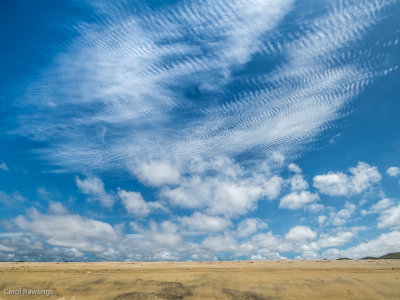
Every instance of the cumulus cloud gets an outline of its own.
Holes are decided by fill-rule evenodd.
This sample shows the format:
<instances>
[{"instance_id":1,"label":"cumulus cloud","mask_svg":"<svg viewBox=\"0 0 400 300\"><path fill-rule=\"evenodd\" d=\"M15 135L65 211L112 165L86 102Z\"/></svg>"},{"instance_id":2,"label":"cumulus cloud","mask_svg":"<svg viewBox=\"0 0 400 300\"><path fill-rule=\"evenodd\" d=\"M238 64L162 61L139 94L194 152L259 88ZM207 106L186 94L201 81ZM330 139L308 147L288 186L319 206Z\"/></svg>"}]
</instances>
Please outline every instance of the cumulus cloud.
<instances>
[{"instance_id":1,"label":"cumulus cloud","mask_svg":"<svg viewBox=\"0 0 400 300\"><path fill-rule=\"evenodd\" d=\"M53 214L65 214L67 213L67 209L61 204L63 203L57 202L50 202L49 207L49 212Z\"/></svg>"},{"instance_id":2,"label":"cumulus cloud","mask_svg":"<svg viewBox=\"0 0 400 300\"><path fill-rule=\"evenodd\" d=\"M253 254L258 253L266 253L287 252L293 250L293 246L291 242L286 241L282 238L278 236L274 236L272 232L265 233L260 233L255 235L251 238L249 242L245 242L241 248L251 250Z\"/></svg>"},{"instance_id":3,"label":"cumulus cloud","mask_svg":"<svg viewBox=\"0 0 400 300\"><path fill-rule=\"evenodd\" d=\"M193 216L187 217L183 217L180 219L183 226L187 228L191 231L202 231L206 233L213 232L217 232L222 231L232 226L231 221L221 217L211 216L197 212L192 215Z\"/></svg>"},{"instance_id":4,"label":"cumulus cloud","mask_svg":"<svg viewBox=\"0 0 400 300\"><path fill-rule=\"evenodd\" d=\"M161 191L160 195L172 205L193 209L203 209L209 214L230 216L241 215L253 210L257 207L257 203L261 198L274 199L279 195L283 181L281 177L276 176L268 177L261 174L244 174L241 168L231 160L223 159L221 163L214 164L204 161L195 165L191 170L191 174L181 179L178 185L174 187L164 187ZM220 161L217 158L216 162Z\"/></svg>"},{"instance_id":5,"label":"cumulus cloud","mask_svg":"<svg viewBox=\"0 0 400 300\"><path fill-rule=\"evenodd\" d=\"M305 181L303 176L299 174L295 174L290 180L290 184L292 191L305 190L308 188L308 183Z\"/></svg>"},{"instance_id":6,"label":"cumulus cloud","mask_svg":"<svg viewBox=\"0 0 400 300\"><path fill-rule=\"evenodd\" d=\"M2 162L0 165L0 170L7 171L9 171L9 169L6 163Z\"/></svg>"},{"instance_id":7,"label":"cumulus cloud","mask_svg":"<svg viewBox=\"0 0 400 300\"><path fill-rule=\"evenodd\" d=\"M259 231L268 227L266 223L259 219L253 218L243 219L238 225L237 228L236 233L238 237L247 237Z\"/></svg>"},{"instance_id":8,"label":"cumulus cloud","mask_svg":"<svg viewBox=\"0 0 400 300\"><path fill-rule=\"evenodd\" d=\"M244 182L228 182L219 182L214 188L213 199L207 209L210 213L215 214L233 215L240 214L238 215L244 214L249 211L255 210L257 201L261 197L271 195L268 183L269 182L253 184L250 180L249 185ZM277 185L278 180L271 179L271 185L279 186ZM273 195L275 195L274 191Z\"/></svg>"},{"instance_id":9,"label":"cumulus cloud","mask_svg":"<svg viewBox=\"0 0 400 300\"><path fill-rule=\"evenodd\" d=\"M367 256L380 256L392 252L398 252L400 245L400 231L394 231L389 233L384 233L377 237L378 238L373 239L368 242L361 243L353 247L346 249L342 250L336 249L330 249L323 253L323 256L330 258L347 257L357 259Z\"/></svg>"},{"instance_id":10,"label":"cumulus cloud","mask_svg":"<svg viewBox=\"0 0 400 300\"><path fill-rule=\"evenodd\" d=\"M81 179L77 177L76 179L76 183L81 192L85 194L100 194L105 193L103 181L99 178L97 177L93 177L82 180Z\"/></svg>"},{"instance_id":11,"label":"cumulus cloud","mask_svg":"<svg viewBox=\"0 0 400 300\"><path fill-rule=\"evenodd\" d=\"M318 222L320 225L324 224L324 223L327 219L327 217L323 215L319 216L318 217Z\"/></svg>"},{"instance_id":12,"label":"cumulus cloud","mask_svg":"<svg viewBox=\"0 0 400 300\"><path fill-rule=\"evenodd\" d=\"M376 167L363 162L359 162L357 166L349 169L350 175L340 172L335 173L330 171L328 174L318 175L313 178L314 183L314 187L318 189L321 193L333 196L347 196L353 194L358 194L364 191L374 184L381 180L381 175Z\"/></svg>"},{"instance_id":13,"label":"cumulus cloud","mask_svg":"<svg viewBox=\"0 0 400 300\"><path fill-rule=\"evenodd\" d=\"M232 257L248 256L252 259L274 259L285 258L281 253L282 253L294 250L293 241L288 241L278 236L274 236L271 232L261 233L257 233L251 236L246 237L242 236L243 240L237 239L238 236L233 235L228 232L221 235L212 235L203 240L201 247L202 251L210 252L216 254L220 252L227 253L231 253Z\"/></svg>"},{"instance_id":14,"label":"cumulus cloud","mask_svg":"<svg viewBox=\"0 0 400 300\"><path fill-rule=\"evenodd\" d=\"M301 168L297 165L293 163L290 163L288 166L288 170L295 173L300 173L302 172Z\"/></svg>"},{"instance_id":15,"label":"cumulus cloud","mask_svg":"<svg viewBox=\"0 0 400 300\"><path fill-rule=\"evenodd\" d=\"M143 199L142 195L138 192L127 191L122 189L118 189L118 195L122 201L122 203L125 208L127 212L137 216L146 216L155 210L164 210L165 208L161 203L157 202L147 202Z\"/></svg>"},{"instance_id":16,"label":"cumulus cloud","mask_svg":"<svg viewBox=\"0 0 400 300\"><path fill-rule=\"evenodd\" d=\"M0 202L1 202L9 206L10 206L19 202L24 202L28 200L20 193L21 192L16 191L10 194L0 191Z\"/></svg>"},{"instance_id":17,"label":"cumulus cloud","mask_svg":"<svg viewBox=\"0 0 400 300\"><path fill-rule=\"evenodd\" d=\"M207 215L203 213L195 213L188 217L177 217L175 221L169 220L157 222L151 220L143 225L135 222L129 223L133 233L122 234L117 228L105 223L78 215L72 215L59 203L54 202L49 208L49 213L45 215L34 210L30 211L26 217L20 216L14 219L14 224L22 231L26 238L25 245L26 249L34 249L35 239L41 246L38 252L46 255L53 253L50 247L59 247L58 256L54 255L53 260L61 257L69 259L86 259L85 255L89 254L97 259L116 260L182 260L189 259L200 260L209 259L213 260L218 258L233 259L245 256L253 259L274 259L285 258L284 254L289 252L300 253L302 258L316 258L320 257L319 251L324 248L341 246L350 241L356 231L339 231L334 234L322 233L318 236L317 232L307 226L296 226L290 229L285 236L274 235L271 231L264 232L268 225L259 219L250 218L241 221L233 231L230 220L220 217ZM0 258L10 255L17 245L0 235ZM26 250L34 259L39 260L36 255Z\"/></svg>"},{"instance_id":18,"label":"cumulus cloud","mask_svg":"<svg viewBox=\"0 0 400 300\"><path fill-rule=\"evenodd\" d=\"M314 187L316 187L321 193L331 195L346 195L348 192L348 179L345 174L340 172L336 173L331 172L324 175L318 175L313 178L314 182Z\"/></svg>"},{"instance_id":19,"label":"cumulus cloud","mask_svg":"<svg viewBox=\"0 0 400 300\"><path fill-rule=\"evenodd\" d=\"M372 205L371 206L367 212L368 213L378 213L391 207L394 206L394 202L393 200L388 198L383 198L385 199L382 199L376 203Z\"/></svg>"},{"instance_id":20,"label":"cumulus cloud","mask_svg":"<svg viewBox=\"0 0 400 300\"><path fill-rule=\"evenodd\" d=\"M50 247L35 237L24 233L9 233L7 234L0 234L0 261L42 261L46 262L59 261L80 261L85 260L84 253L74 248Z\"/></svg>"},{"instance_id":21,"label":"cumulus cloud","mask_svg":"<svg viewBox=\"0 0 400 300\"><path fill-rule=\"evenodd\" d=\"M175 249L179 249L181 252L186 250L182 235L178 230L178 226L174 222L167 220L159 224L153 221L150 221L149 228L144 228L140 226L133 222L131 222L131 226L133 230L140 233L143 238L139 242L144 242L144 246L153 247L153 251L163 249L163 251L167 251ZM147 247L139 247L142 249Z\"/></svg>"},{"instance_id":22,"label":"cumulus cloud","mask_svg":"<svg viewBox=\"0 0 400 300\"><path fill-rule=\"evenodd\" d=\"M354 215L356 211L357 207L357 206L351 203L346 203L344 208L336 212L336 211L330 213L329 220L330 223L335 226L340 226L346 224Z\"/></svg>"},{"instance_id":23,"label":"cumulus cloud","mask_svg":"<svg viewBox=\"0 0 400 300\"><path fill-rule=\"evenodd\" d=\"M352 175L351 181L352 185L351 191L358 194L370 187L371 185L380 181L382 177L377 168L378 167L368 165L367 163L359 162L357 166L349 169L349 170Z\"/></svg>"},{"instance_id":24,"label":"cumulus cloud","mask_svg":"<svg viewBox=\"0 0 400 300\"><path fill-rule=\"evenodd\" d=\"M36 191L40 198L46 200L50 200L52 195L52 193L47 190L44 186L43 186L36 188Z\"/></svg>"},{"instance_id":25,"label":"cumulus cloud","mask_svg":"<svg viewBox=\"0 0 400 300\"><path fill-rule=\"evenodd\" d=\"M396 176L400 175L400 168L398 167L389 167L386 171L389 176L394 177L398 177Z\"/></svg>"},{"instance_id":26,"label":"cumulus cloud","mask_svg":"<svg viewBox=\"0 0 400 300\"><path fill-rule=\"evenodd\" d=\"M290 241L299 242L303 242L311 240L313 240L317 237L317 233L313 231L310 227L306 226L296 226L292 228L291 228L287 234L285 236L286 239Z\"/></svg>"},{"instance_id":27,"label":"cumulus cloud","mask_svg":"<svg viewBox=\"0 0 400 300\"><path fill-rule=\"evenodd\" d=\"M318 233L307 226L296 226L290 229L288 233L284 236L279 236L275 235L271 232L261 232L266 228L266 224L255 219L249 219L239 224L236 231L232 230L227 230L221 234L217 232L223 228L218 225L213 233L206 235L204 239L198 241L200 242L189 242L184 238L187 233L177 224L167 221L163 222L159 224L151 222L148 229L144 229L135 223L131 223L132 229L141 234L131 238L137 246L138 253L146 251L155 255L162 253L172 253L175 258L182 258L182 254L193 259L215 259L222 253L226 259L230 259L245 256L256 259L272 259L285 258L284 253L290 252L301 253L301 257L306 258L316 258L320 257L318 251L325 248L341 246L349 242L354 235L354 231L342 231L331 234L323 233L318 237ZM201 218L200 215L192 219ZM196 223L195 228L199 227Z\"/></svg>"},{"instance_id":28,"label":"cumulus cloud","mask_svg":"<svg viewBox=\"0 0 400 300\"><path fill-rule=\"evenodd\" d=\"M280 200L279 207L282 208L294 210L297 209L304 207L305 205L313 202L319 200L319 196L316 194L311 193L308 191L303 191L299 192L293 192L285 196Z\"/></svg>"},{"instance_id":29,"label":"cumulus cloud","mask_svg":"<svg viewBox=\"0 0 400 300\"><path fill-rule=\"evenodd\" d=\"M221 252L234 252L238 250L239 246L237 242L233 237L229 236L210 236L203 240L201 246L204 248L208 250L216 253Z\"/></svg>"},{"instance_id":30,"label":"cumulus cloud","mask_svg":"<svg viewBox=\"0 0 400 300\"><path fill-rule=\"evenodd\" d=\"M378 228L384 228L388 227L398 229L400 228L400 202L399 205L383 211L378 219Z\"/></svg>"},{"instance_id":31,"label":"cumulus cloud","mask_svg":"<svg viewBox=\"0 0 400 300\"><path fill-rule=\"evenodd\" d=\"M307 206L306 205L306 209L312 213L317 213L323 211L325 208L325 206L321 204L315 203L313 203L311 204Z\"/></svg>"},{"instance_id":32,"label":"cumulus cloud","mask_svg":"<svg viewBox=\"0 0 400 300\"><path fill-rule=\"evenodd\" d=\"M180 173L178 169L173 166L170 162L166 161L149 161L151 162L139 164L137 167L132 167L131 170L138 177L140 181L146 184L153 186L160 186L166 184L177 184L180 179Z\"/></svg>"},{"instance_id":33,"label":"cumulus cloud","mask_svg":"<svg viewBox=\"0 0 400 300\"><path fill-rule=\"evenodd\" d=\"M317 259L321 257L320 252L322 249L332 247L338 246L342 246L350 241L354 234L353 232L347 231L339 232L333 235L325 233L320 234L319 239L316 240L316 232L312 231L307 227L298 229L294 232L294 239L299 234L298 238L291 241L294 243L293 247L293 251L301 254L297 256L296 255L296 259Z\"/></svg>"},{"instance_id":34,"label":"cumulus cloud","mask_svg":"<svg viewBox=\"0 0 400 300\"><path fill-rule=\"evenodd\" d=\"M20 216L14 219L14 223L21 229L33 234L44 237L47 243L51 245L78 249L79 251L98 252L105 250L104 245L108 242L112 242L117 240L118 234L112 226L106 223L78 215L73 215L60 210L60 206L57 204L57 213L43 214L34 209L30 212L28 217ZM54 206L50 208L54 211Z\"/></svg>"},{"instance_id":35,"label":"cumulus cloud","mask_svg":"<svg viewBox=\"0 0 400 300\"><path fill-rule=\"evenodd\" d=\"M108 194L105 190L103 181L97 177L89 177L82 180L78 177L76 177L76 184L81 192L89 196L89 201L99 201L102 206L109 207L113 205L114 201L114 197L110 194Z\"/></svg>"},{"instance_id":36,"label":"cumulus cloud","mask_svg":"<svg viewBox=\"0 0 400 300\"><path fill-rule=\"evenodd\" d=\"M341 246L347 243L355 235L351 232L347 231L348 232L338 232L335 236L331 236L327 234L321 234L319 239L317 243L320 248L324 248L331 247Z\"/></svg>"}]
</instances>

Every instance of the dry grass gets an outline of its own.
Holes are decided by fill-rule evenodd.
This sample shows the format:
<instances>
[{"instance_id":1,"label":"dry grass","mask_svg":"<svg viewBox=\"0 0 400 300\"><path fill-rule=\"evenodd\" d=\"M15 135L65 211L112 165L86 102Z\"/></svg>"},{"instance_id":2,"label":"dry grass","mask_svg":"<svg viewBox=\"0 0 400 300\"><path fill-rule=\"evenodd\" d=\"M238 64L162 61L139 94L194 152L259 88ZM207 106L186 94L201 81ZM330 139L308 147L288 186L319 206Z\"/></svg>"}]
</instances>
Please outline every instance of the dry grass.
<instances>
[{"instance_id":1,"label":"dry grass","mask_svg":"<svg viewBox=\"0 0 400 300\"><path fill-rule=\"evenodd\" d=\"M237 262L160 263L0 263L0 299L170 299L366 299L400 299L400 260L363 261L278 261L256 262L247 261ZM10 289L28 288L33 289L54 289L54 296L8 296L3 294L5 288Z\"/></svg>"}]
</instances>

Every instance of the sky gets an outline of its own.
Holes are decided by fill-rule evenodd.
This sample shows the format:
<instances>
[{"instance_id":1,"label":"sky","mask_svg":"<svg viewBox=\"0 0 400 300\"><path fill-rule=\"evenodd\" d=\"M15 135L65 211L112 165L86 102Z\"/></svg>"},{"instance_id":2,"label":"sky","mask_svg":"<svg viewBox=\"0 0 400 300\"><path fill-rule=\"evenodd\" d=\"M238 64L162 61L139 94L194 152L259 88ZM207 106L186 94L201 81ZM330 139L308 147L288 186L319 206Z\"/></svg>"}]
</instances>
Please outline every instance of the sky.
<instances>
[{"instance_id":1,"label":"sky","mask_svg":"<svg viewBox=\"0 0 400 300\"><path fill-rule=\"evenodd\" d=\"M362 258L400 251L400 72L400 2L395 0L332 1L292 0L138 0L101 1L5 0L0 2L0 239L0 261L174 261Z\"/></svg>"}]
</instances>

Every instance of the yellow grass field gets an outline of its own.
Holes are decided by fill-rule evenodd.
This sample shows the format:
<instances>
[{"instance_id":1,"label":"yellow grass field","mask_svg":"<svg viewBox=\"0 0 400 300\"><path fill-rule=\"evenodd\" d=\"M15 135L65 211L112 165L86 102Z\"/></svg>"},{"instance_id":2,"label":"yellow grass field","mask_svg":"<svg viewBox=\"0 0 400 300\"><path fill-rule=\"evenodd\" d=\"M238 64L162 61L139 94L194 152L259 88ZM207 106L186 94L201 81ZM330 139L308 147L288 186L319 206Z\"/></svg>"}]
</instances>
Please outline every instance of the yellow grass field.
<instances>
[{"instance_id":1,"label":"yellow grass field","mask_svg":"<svg viewBox=\"0 0 400 300\"><path fill-rule=\"evenodd\" d=\"M141 263L137 262L115 263L0 263L0 282L1 292L0 299L166 299L364 299L400 299L400 260L365 260L361 261L270 261L254 262L250 261L224 262ZM38 290L43 295L24 295L24 291L31 293ZM46 297L45 291L51 295Z\"/></svg>"}]
</instances>

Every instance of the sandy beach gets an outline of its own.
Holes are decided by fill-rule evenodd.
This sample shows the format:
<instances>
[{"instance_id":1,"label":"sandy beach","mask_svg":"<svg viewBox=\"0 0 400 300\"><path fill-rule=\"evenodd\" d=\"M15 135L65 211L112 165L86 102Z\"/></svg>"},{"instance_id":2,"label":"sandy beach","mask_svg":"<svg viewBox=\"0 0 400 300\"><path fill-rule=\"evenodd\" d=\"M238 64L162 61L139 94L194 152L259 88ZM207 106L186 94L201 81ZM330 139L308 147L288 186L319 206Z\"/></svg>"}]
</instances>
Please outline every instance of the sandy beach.
<instances>
[{"instance_id":1,"label":"sandy beach","mask_svg":"<svg viewBox=\"0 0 400 300\"><path fill-rule=\"evenodd\" d=\"M164 262L86 263L13 263L9 262L0 264L0 282L1 292L0 299L146 299L400 299L400 260L364 260L362 261L267 261L257 262L249 261L227 262L196 262L168 263Z\"/></svg>"}]
</instances>

